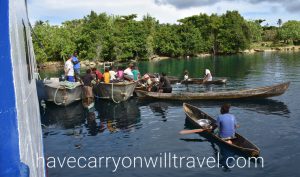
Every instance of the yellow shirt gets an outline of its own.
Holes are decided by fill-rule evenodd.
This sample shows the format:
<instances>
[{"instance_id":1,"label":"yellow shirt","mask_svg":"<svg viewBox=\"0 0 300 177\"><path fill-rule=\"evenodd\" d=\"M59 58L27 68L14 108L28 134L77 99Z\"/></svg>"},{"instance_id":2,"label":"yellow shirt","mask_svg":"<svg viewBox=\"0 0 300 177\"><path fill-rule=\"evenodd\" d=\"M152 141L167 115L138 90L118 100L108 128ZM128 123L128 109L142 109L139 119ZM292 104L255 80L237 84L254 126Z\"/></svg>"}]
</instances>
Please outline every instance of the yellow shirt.
<instances>
[{"instance_id":1,"label":"yellow shirt","mask_svg":"<svg viewBox=\"0 0 300 177\"><path fill-rule=\"evenodd\" d=\"M104 83L110 83L110 76L109 72L105 72L103 75L104 79Z\"/></svg>"}]
</instances>

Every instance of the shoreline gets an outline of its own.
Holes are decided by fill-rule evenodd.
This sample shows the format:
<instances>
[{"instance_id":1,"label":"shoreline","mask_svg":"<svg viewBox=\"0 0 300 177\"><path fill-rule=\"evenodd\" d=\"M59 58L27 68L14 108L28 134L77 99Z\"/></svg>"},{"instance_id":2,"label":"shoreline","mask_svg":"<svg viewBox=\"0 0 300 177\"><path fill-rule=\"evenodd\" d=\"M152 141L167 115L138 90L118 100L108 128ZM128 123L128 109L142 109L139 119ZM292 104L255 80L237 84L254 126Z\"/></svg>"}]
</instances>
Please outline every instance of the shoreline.
<instances>
[{"instance_id":1,"label":"shoreline","mask_svg":"<svg viewBox=\"0 0 300 177\"><path fill-rule=\"evenodd\" d=\"M242 54L252 54L260 52L291 52L300 51L300 46L292 46L288 47L279 47L259 48L247 49L238 53ZM41 70L55 70L60 69L64 67L64 62L62 61L50 61L44 63L38 64L38 68ZM83 60L82 62L81 60L81 67L84 68L91 68L97 66L103 66L104 64L104 62L96 61ZM158 62L164 60L166 60L171 58L173 57L153 55L148 61L151 62ZM214 54L206 53L201 53L199 54L198 54L194 57L204 58L212 56ZM192 58L189 56L185 56L187 57L181 57L187 59ZM178 57L174 57L172 58L176 58Z\"/></svg>"}]
</instances>

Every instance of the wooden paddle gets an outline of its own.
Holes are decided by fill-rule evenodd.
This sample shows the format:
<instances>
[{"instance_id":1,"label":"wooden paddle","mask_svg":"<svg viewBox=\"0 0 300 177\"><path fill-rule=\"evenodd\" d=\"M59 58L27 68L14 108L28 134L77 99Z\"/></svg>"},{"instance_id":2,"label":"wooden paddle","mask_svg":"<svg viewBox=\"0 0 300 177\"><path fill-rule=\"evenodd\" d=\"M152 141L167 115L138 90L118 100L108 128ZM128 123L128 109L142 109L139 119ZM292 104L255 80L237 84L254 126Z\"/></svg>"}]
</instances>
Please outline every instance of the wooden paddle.
<instances>
[{"instance_id":1,"label":"wooden paddle","mask_svg":"<svg viewBox=\"0 0 300 177\"><path fill-rule=\"evenodd\" d=\"M179 133L183 135L186 134L198 133L209 130L207 129L194 129L192 130L181 130Z\"/></svg>"}]
</instances>

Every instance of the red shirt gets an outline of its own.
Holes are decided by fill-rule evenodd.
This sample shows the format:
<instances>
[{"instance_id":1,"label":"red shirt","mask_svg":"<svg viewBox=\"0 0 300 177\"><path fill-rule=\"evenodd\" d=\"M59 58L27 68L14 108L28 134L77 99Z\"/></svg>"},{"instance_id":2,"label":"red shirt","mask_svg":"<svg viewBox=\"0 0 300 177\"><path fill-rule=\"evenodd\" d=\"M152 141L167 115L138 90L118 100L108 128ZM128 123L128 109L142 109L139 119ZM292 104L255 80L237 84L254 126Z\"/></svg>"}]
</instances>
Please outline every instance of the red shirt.
<instances>
[{"instance_id":1,"label":"red shirt","mask_svg":"<svg viewBox=\"0 0 300 177\"><path fill-rule=\"evenodd\" d=\"M101 80L103 77L102 73L100 71L96 70L95 73L97 77L97 79Z\"/></svg>"}]
</instances>

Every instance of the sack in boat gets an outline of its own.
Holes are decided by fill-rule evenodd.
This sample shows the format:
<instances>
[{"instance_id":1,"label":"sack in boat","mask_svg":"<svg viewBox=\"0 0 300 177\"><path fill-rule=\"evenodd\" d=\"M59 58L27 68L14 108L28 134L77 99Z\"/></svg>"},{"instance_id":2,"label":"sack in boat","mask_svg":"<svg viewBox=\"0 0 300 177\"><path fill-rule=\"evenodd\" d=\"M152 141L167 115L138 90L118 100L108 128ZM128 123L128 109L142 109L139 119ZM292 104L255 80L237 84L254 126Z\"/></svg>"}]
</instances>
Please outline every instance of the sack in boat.
<instances>
[{"instance_id":1,"label":"sack in boat","mask_svg":"<svg viewBox=\"0 0 300 177\"><path fill-rule=\"evenodd\" d=\"M200 119L196 121L198 122L197 123L203 128L207 129L211 129L212 126L210 125L211 123L211 121L207 119Z\"/></svg>"}]
</instances>

